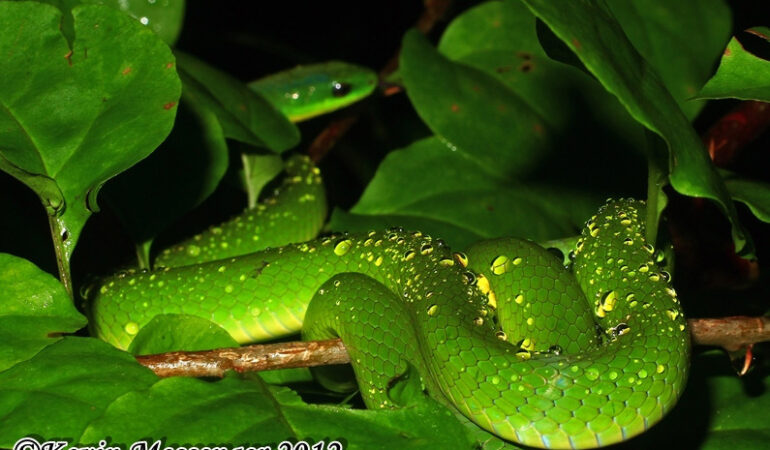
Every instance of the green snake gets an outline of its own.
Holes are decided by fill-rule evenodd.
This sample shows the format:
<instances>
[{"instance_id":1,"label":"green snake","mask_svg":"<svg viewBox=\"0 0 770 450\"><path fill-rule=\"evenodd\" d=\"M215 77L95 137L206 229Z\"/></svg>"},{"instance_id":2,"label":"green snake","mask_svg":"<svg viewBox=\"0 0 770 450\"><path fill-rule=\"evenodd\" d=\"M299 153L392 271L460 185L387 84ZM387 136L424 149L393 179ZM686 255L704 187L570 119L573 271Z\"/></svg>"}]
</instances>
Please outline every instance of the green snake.
<instances>
[{"instance_id":1,"label":"green snake","mask_svg":"<svg viewBox=\"0 0 770 450\"><path fill-rule=\"evenodd\" d=\"M367 96L375 89L377 82L377 75L370 70L360 66L340 61L332 61L327 63L305 65L264 77L248 84L250 88L261 95L292 121L296 122L312 118L346 106Z\"/></svg>"},{"instance_id":2,"label":"green snake","mask_svg":"<svg viewBox=\"0 0 770 450\"><path fill-rule=\"evenodd\" d=\"M410 366L415 367L430 395L498 437L530 446L548 448L592 448L623 441L648 429L673 407L685 386L689 362L690 344L686 322L669 276L653 262L654 248L644 241L644 203L632 200L609 201L587 222L568 268L548 251L526 240L500 239L479 242L462 253L454 253L441 241L419 233L397 229L359 234L338 234L300 243L318 232L326 210L318 171L300 157L289 164L286 184L248 218L215 227L161 254L155 264L161 267L151 272L125 272L103 280L88 293L92 333L124 350L153 316L166 313L190 314L206 318L226 329L239 343L254 342L298 332L307 340L341 337L348 349L361 394L368 408L394 408L386 388Z\"/></svg>"}]
</instances>

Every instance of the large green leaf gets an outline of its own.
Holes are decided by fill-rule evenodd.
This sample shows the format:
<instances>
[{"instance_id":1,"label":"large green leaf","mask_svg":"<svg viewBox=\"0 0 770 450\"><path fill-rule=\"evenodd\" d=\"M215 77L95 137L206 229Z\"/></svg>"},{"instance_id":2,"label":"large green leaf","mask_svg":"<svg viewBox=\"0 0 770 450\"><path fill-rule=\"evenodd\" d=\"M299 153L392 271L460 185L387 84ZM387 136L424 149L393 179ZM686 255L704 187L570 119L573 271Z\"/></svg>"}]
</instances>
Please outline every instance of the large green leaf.
<instances>
[{"instance_id":1,"label":"large green leaf","mask_svg":"<svg viewBox=\"0 0 770 450\"><path fill-rule=\"evenodd\" d=\"M291 389L271 387L255 376L244 379L234 374L216 383L190 378L172 378L160 380L126 353L92 338L65 338L46 347L29 359L0 372L0 446L9 448L23 436L37 436L45 439L66 438L73 443L97 443L107 437L112 444L129 444L142 439L163 440L165 444L186 444L209 445L217 443L265 444L306 439L317 441L341 440L345 448L371 449L392 447L422 449L436 448L469 449L470 444L447 408L428 398L397 410L371 411L305 404Z\"/></svg>"},{"instance_id":2,"label":"large green leaf","mask_svg":"<svg viewBox=\"0 0 770 450\"><path fill-rule=\"evenodd\" d=\"M691 100L693 96L709 78L731 32L731 10L723 0L701 0L697 2L661 0L608 0L607 4L633 46L656 71L668 90L688 117L692 120L706 103Z\"/></svg>"},{"instance_id":3,"label":"large green leaf","mask_svg":"<svg viewBox=\"0 0 770 450\"><path fill-rule=\"evenodd\" d=\"M747 51L739 41L733 36L724 52L717 72L700 91L695 98L736 98L748 100L755 100L770 102L770 61L761 58ZM770 28L764 27L756 27L747 31L770 42Z\"/></svg>"},{"instance_id":4,"label":"large green leaf","mask_svg":"<svg viewBox=\"0 0 770 450\"><path fill-rule=\"evenodd\" d=\"M190 351L209 350L219 348L238 347L239 345L226 330L211 321L195 316L184 314L161 314L152 318L133 339L128 349L131 354L138 355L154 354L177 351Z\"/></svg>"},{"instance_id":5,"label":"large green leaf","mask_svg":"<svg viewBox=\"0 0 770 450\"><path fill-rule=\"evenodd\" d=\"M169 45L173 45L181 31L185 7L185 0L39 0L40 2L50 4L57 7L65 13L62 22L62 31L70 41L74 38L73 21L70 10L80 5L87 4L108 6L122 11L135 19L152 30Z\"/></svg>"},{"instance_id":6,"label":"large green leaf","mask_svg":"<svg viewBox=\"0 0 770 450\"><path fill-rule=\"evenodd\" d=\"M148 27L161 37L167 44L172 45L175 43L181 31L183 23L186 0L86 0L90 2L105 4L109 6L115 6L136 19L141 23Z\"/></svg>"},{"instance_id":7,"label":"large green leaf","mask_svg":"<svg viewBox=\"0 0 770 450\"><path fill-rule=\"evenodd\" d=\"M555 3L543 0L524 0L533 13L546 23L561 40L565 42L580 59L588 70L611 92L616 96L634 118L666 141L669 151L669 179L674 189L685 195L708 198L716 201L732 223L733 238L737 251L749 253L753 250L748 247L744 231L739 224L735 208L723 183L713 167L703 146L688 120L664 85L660 76L654 69L635 49L604 1L576 1Z\"/></svg>"},{"instance_id":8,"label":"large green leaf","mask_svg":"<svg viewBox=\"0 0 770 450\"><path fill-rule=\"evenodd\" d=\"M420 406L388 411L367 411L305 404L290 389L270 387L256 377L250 380L228 377L214 383L185 378L172 378L159 381L148 390L129 393L117 399L100 418L92 422L80 439L83 443L96 442L106 436L111 436L113 443L129 443L149 437L162 438L164 445L227 443L234 445L264 445L286 441L306 440L312 442L338 440L347 449L384 449L389 448L428 449L432 448L465 449L471 448L449 410L433 401Z\"/></svg>"},{"instance_id":9,"label":"large green leaf","mask_svg":"<svg viewBox=\"0 0 770 450\"><path fill-rule=\"evenodd\" d=\"M643 127L633 120L616 98L582 70L550 59L546 56L537 39L535 17L522 2L484 2L459 16L448 26L439 43L438 50L451 59L479 69L496 78L537 112L549 124L552 135L546 167L529 177L535 179L552 178L560 184L567 180L577 186L586 187L586 179L595 187L599 185L609 194L623 191L633 184L623 180L641 179L628 171L625 179L615 178L609 186L603 169L608 163L631 167L638 166L640 161L633 161L636 156L628 153L641 153L644 145ZM616 148L628 149L634 152L618 152Z\"/></svg>"},{"instance_id":10,"label":"large green leaf","mask_svg":"<svg viewBox=\"0 0 770 450\"><path fill-rule=\"evenodd\" d=\"M548 146L548 131L544 120L522 100L493 77L473 68L451 62L436 51L419 32L412 30L404 37L400 63L400 71L410 100L420 116L436 135L458 148L471 152L478 161L500 176L519 174L532 167L536 161L542 157L542 150Z\"/></svg>"},{"instance_id":11,"label":"large green leaf","mask_svg":"<svg viewBox=\"0 0 770 450\"><path fill-rule=\"evenodd\" d=\"M535 17L522 2L487 2L469 10L452 21L442 36L438 46L440 52L455 61L462 62L485 72L501 81L559 132L569 131L574 134L578 126L571 126L576 122L582 125L586 116L597 115L596 123L589 125L594 135L613 130L627 138L629 144L639 147L641 140L641 128L623 109L615 97L609 94L592 78L577 68L549 59L541 47L535 29ZM595 146L582 139L574 139L572 145L581 146L584 154L589 154ZM596 126L610 128L606 131Z\"/></svg>"},{"instance_id":12,"label":"large green leaf","mask_svg":"<svg viewBox=\"0 0 770 450\"><path fill-rule=\"evenodd\" d=\"M104 182L145 157L159 145L172 128L181 85L174 69L174 58L168 48L154 33L120 12L104 6L83 6L73 9L75 39L71 50L60 30L61 13L53 6L30 2L0 2L0 51L4 56L0 61L0 167L32 188L66 233L65 246L69 258L85 222L96 206L96 194Z\"/></svg>"},{"instance_id":13,"label":"large green leaf","mask_svg":"<svg viewBox=\"0 0 770 450\"><path fill-rule=\"evenodd\" d=\"M605 92L598 83L576 69L544 58L536 39L533 14L514 3L489 2L466 12L451 24L441 41L439 51L459 62L446 60L414 33L406 35L401 70L410 100L437 137L420 141L388 156L350 214L334 211L330 228L354 230L391 224L416 228L440 236L458 248L480 239L512 234L542 241L572 234L608 193L629 192L635 181L645 181L633 168L623 177L608 177L603 167L616 161L631 168L642 166L633 154L615 151L613 146L641 148L642 128L628 116L616 99ZM611 128L600 143L595 140L601 126ZM548 153L549 159L538 164Z\"/></svg>"},{"instance_id":14,"label":"large green leaf","mask_svg":"<svg viewBox=\"0 0 770 450\"><path fill-rule=\"evenodd\" d=\"M47 438L78 438L91 421L101 416L109 405L118 397L125 393L149 387L157 378L152 372L138 364L131 356L95 339L69 337L48 346L32 357L0 373L0 447L11 448L16 441L25 436L41 436Z\"/></svg>"},{"instance_id":15,"label":"large green leaf","mask_svg":"<svg viewBox=\"0 0 770 450\"><path fill-rule=\"evenodd\" d=\"M457 17L448 25L441 38L438 48L445 55L454 60L461 59L465 56L483 51L496 50L513 52L513 56L525 59L533 55L546 56L538 40L535 30L535 17L521 2L499 1L488 1L466 11ZM513 67L506 68L500 67L501 72L513 69Z\"/></svg>"},{"instance_id":16,"label":"large green leaf","mask_svg":"<svg viewBox=\"0 0 770 450\"><path fill-rule=\"evenodd\" d=\"M600 203L601 199L591 194L565 189L534 184L524 185L496 175L494 167L481 164L472 154L459 147L455 148L434 137L416 142L404 149L389 153L359 201L351 210L353 216L336 213L330 226L337 229L358 230L370 228L380 220L387 224L406 226L437 234L453 246L461 248L479 239L502 236L519 236L539 240L546 240L575 233L579 226ZM379 216L379 219L365 220L364 216Z\"/></svg>"},{"instance_id":17,"label":"large green leaf","mask_svg":"<svg viewBox=\"0 0 770 450\"><path fill-rule=\"evenodd\" d=\"M300 137L298 129L272 105L235 78L208 65L190 55L177 51L176 55L180 68L180 76L184 85L185 94L215 113L223 128L226 137L279 153L297 145Z\"/></svg>"},{"instance_id":18,"label":"large green leaf","mask_svg":"<svg viewBox=\"0 0 770 450\"><path fill-rule=\"evenodd\" d=\"M57 341L62 333L72 333L85 326L87 322L85 317L76 310L60 282L25 259L0 252L0 330L0 371L31 357L43 348Z\"/></svg>"}]
</instances>

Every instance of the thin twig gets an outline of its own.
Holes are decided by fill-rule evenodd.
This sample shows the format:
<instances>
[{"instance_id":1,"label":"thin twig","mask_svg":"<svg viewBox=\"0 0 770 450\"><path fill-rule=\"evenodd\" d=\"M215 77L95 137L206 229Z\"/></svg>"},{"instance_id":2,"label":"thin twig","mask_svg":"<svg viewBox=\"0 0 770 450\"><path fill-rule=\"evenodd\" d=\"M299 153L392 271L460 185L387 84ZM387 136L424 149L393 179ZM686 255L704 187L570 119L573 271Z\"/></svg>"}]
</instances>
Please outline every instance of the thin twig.
<instances>
[{"instance_id":1,"label":"thin twig","mask_svg":"<svg viewBox=\"0 0 770 450\"><path fill-rule=\"evenodd\" d=\"M240 372L244 372L339 364L344 364L350 361L346 348L339 338L321 341L295 342L286 342L271 344L254 345L237 348L229 348L206 351L185 352L181 351L153 355L137 356L138 362L154 371L160 377L177 376L210 377L222 377L228 369Z\"/></svg>"},{"instance_id":2,"label":"thin twig","mask_svg":"<svg viewBox=\"0 0 770 450\"><path fill-rule=\"evenodd\" d=\"M222 377L227 370L244 372L350 363L350 358L344 345L340 339L303 342L289 342L193 352L174 352L136 357L138 361L162 377L177 376L210 377ZM720 346L730 350L735 350L757 342L770 341L770 318L759 317L734 316L714 319L689 319L693 345Z\"/></svg>"}]
</instances>

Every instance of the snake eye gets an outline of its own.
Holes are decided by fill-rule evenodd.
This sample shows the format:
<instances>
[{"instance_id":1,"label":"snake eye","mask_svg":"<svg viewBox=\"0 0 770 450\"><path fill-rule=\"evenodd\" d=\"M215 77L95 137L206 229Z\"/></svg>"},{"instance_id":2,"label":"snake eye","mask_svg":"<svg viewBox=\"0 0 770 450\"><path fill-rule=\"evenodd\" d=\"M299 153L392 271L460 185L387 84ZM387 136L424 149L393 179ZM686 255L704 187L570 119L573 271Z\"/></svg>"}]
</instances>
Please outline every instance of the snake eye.
<instances>
[{"instance_id":1,"label":"snake eye","mask_svg":"<svg viewBox=\"0 0 770 450\"><path fill-rule=\"evenodd\" d=\"M342 97L348 94L352 90L352 86L350 83L334 82L332 85L332 97Z\"/></svg>"}]
</instances>

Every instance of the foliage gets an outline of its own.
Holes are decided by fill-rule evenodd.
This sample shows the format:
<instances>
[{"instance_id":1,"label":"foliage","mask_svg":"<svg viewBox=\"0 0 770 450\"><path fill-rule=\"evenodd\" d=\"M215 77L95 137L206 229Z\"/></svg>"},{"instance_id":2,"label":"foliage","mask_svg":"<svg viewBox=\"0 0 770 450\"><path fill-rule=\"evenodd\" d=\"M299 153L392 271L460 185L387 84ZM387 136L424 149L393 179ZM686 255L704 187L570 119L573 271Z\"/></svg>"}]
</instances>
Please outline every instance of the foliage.
<instances>
[{"instance_id":1,"label":"foliage","mask_svg":"<svg viewBox=\"0 0 770 450\"><path fill-rule=\"evenodd\" d=\"M390 78L406 91L397 107L379 94L354 107L364 112L357 136L344 139L322 168L335 207L327 228L350 231L393 226L421 229L459 249L482 238L512 235L543 241L572 237L605 197L631 195L659 202L648 222L657 226L661 213L674 223L678 205L689 202L721 214L713 226L721 245L761 258L770 215L770 183L745 176L740 166L717 172L698 137L698 123L710 120L724 98L769 100L767 61L743 48L739 35L731 37L731 9L721 0L675 2L634 0L553 2L525 0L484 2L456 11L435 45L416 30L403 30L398 73ZM55 235L44 239L24 223L16 199L0 191L4 238L59 249L60 276L66 281L73 261L75 287L86 288L89 277L116 271L134 250L142 266L148 267L151 253L178 234L205 227L213 221L205 213L223 216L245 206L280 168L276 155L293 148L300 151L329 120L328 115L297 128L238 78L202 61L195 48L171 49L182 30L183 1L61 1L0 3L0 169L29 187L41 200ZM130 356L86 335L62 337L87 325L71 296L51 274L52 262L24 245L13 247L0 240L0 251L17 250L47 270L21 257L0 252L0 447L9 447L26 435L92 445L107 437L120 445L153 436L168 445L274 445L282 441L341 442L345 448L472 448L472 440L486 441L488 448L511 446L465 427L446 407L425 396L408 376L393 385L403 409L365 412L326 394L298 396L319 389L299 382L288 388L270 384L282 377L231 375L222 380L159 379ZM678 408L662 424L624 446L630 448L676 443L682 446L762 448L770 431L761 411L770 407L765 364L744 381L724 374L725 360L711 353L696 356L691 383ZM131 350L136 353L233 345L224 331L191 317L164 316L142 331ZM115 230L104 234L96 200L102 187L114 229L119 221L135 247L115 245ZM679 294L694 311L709 311L695 280L684 275ZM767 311L746 293L743 307L731 309L721 301L710 314ZM330 166L342 158L354 174ZM766 27L751 30L766 41Z\"/></svg>"}]
</instances>

